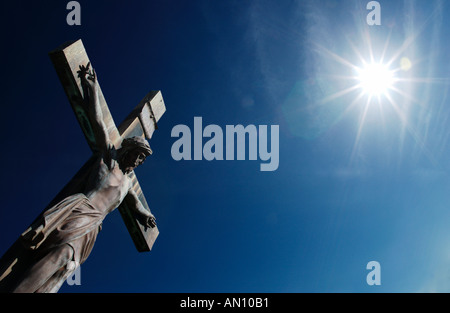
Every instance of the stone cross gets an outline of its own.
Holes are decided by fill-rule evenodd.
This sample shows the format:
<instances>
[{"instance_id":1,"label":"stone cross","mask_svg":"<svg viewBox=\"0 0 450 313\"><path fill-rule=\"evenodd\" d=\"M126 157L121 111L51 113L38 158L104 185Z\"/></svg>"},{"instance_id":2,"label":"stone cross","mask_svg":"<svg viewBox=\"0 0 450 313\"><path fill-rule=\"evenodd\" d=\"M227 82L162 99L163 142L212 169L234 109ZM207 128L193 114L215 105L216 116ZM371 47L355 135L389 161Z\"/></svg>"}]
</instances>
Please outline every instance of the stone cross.
<instances>
[{"instance_id":1,"label":"stone cross","mask_svg":"<svg viewBox=\"0 0 450 313\"><path fill-rule=\"evenodd\" d=\"M136 247L139 252L150 251L159 233L143 193L133 170L137 166L152 152L145 138L150 139L157 128L157 123L166 110L160 91L153 91L146 95L122 123L116 127L94 73L86 72L90 63L81 40L68 43L49 53L51 59L88 144L93 151L93 155L49 204L42 213L0 259L0 292L56 292L70 273L88 257L104 216L117 205L123 219ZM83 191L93 192L89 200ZM91 119L93 109L95 113L95 121ZM98 147L104 149L100 157ZM86 219L80 218L81 214L86 214ZM91 79L94 85L90 85L87 79ZM45 245L41 251L39 244ZM101 141L104 135L105 143ZM120 193L126 191L127 195ZM95 202L97 207L92 207Z\"/></svg>"},{"instance_id":2,"label":"stone cross","mask_svg":"<svg viewBox=\"0 0 450 313\"><path fill-rule=\"evenodd\" d=\"M88 116L80 102L83 94L81 84L77 74L80 65L85 65L90 63L84 47L82 41L69 42L49 53L51 59L81 128L91 149L95 146L95 140ZM120 125L116 127L102 92L99 87L99 99L102 110L104 122L108 130L109 137L117 150L124 138L135 136L143 136L149 139L157 128L157 123L165 111L165 105L160 91L150 91ZM130 208L131 203L125 198L118 208L136 247L139 252L150 251L159 233L158 227L150 228L141 224ZM78 191L81 191L93 159L91 157L49 205L49 207L65 197ZM144 207L150 211L148 205L135 174L132 173L133 188Z\"/></svg>"}]
</instances>

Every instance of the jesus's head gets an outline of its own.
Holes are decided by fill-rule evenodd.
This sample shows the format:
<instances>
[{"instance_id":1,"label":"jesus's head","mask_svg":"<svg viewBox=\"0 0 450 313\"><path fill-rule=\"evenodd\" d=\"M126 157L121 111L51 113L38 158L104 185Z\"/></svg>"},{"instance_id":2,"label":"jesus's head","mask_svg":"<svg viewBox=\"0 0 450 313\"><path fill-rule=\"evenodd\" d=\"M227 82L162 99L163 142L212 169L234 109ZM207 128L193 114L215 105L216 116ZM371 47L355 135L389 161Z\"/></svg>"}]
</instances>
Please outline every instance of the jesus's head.
<instances>
[{"instance_id":1,"label":"jesus's head","mask_svg":"<svg viewBox=\"0 0 450 313\"><path fill-rule=\"evenodd\" d=\"M122 146L119 150L119 165L123 172L127 174L134 170L138 166L143 163L148 155L152 154L152 151L148 142L148 141L141 137L137 136L135 137L127 138L122 141Z\"/></svg>"}]
</instances>

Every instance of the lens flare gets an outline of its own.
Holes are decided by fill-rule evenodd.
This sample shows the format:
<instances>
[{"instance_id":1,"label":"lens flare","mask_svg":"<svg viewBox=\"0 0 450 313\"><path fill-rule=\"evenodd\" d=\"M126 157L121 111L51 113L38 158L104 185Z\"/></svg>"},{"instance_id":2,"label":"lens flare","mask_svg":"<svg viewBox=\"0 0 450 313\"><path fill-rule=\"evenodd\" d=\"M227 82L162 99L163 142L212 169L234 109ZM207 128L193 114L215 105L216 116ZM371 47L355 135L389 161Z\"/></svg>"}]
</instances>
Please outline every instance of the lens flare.
<instances>
[{"instance_id":1,"label":"lens flare","mask_svg":"<svg viewBox=\"0 0 450 313\"><path fill-rule=\"evenodd\" d=\"M400 61L400 66L401 70L405 71L405 72L411 69L412 65L411 61L406 57L402 57Z\"/></svg>"}]
</instances>

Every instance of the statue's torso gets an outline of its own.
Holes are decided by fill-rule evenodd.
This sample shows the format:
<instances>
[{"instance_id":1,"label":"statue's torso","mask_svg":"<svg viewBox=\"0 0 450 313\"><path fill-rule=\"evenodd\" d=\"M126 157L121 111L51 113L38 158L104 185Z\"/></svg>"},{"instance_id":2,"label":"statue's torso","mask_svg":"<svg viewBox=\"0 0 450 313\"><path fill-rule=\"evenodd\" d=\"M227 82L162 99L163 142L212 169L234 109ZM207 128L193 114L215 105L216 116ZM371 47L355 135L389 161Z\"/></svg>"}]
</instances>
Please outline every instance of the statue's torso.
<instances>
[{"instance_id":1,"label":"statue's torso","mask_svg":"<svg viewBox=\"0 0 450 313\"><path fill-rule=\"evenodd\" d=\"M97 162L93 167L88 179L87 186L85 193L94 207L106 214L118 207L128 192L130 187L131 181L128 176L122 172L118 165L113 159L111 169L105 163L103 158L99 157Z\"/></svg>"}]
</instances>

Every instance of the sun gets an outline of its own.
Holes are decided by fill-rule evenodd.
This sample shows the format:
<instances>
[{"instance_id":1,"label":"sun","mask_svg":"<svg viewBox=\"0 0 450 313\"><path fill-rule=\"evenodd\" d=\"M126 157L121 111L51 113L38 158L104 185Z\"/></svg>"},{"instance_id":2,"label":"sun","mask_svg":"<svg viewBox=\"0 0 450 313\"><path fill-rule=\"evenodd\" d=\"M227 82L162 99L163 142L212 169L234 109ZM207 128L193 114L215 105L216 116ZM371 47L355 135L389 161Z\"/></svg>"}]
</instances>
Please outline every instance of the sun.
<instances>
[{"instance_id":1,"label":"sun","mask_svg":"<svg viewBox=\"0 0 450 313\"><path fill-rule=\"evenodd\" d=\"M387 65L380 63L370 63L372 64L367 64L363 67L357 69L357 78L359 82L359 86L361 87L363 92L371 97L376 96L384 95L388 95L389 90L391 90L394 85L395 81L394 71L390 70Z\"/></svg>"},{"instance_id":2,"label":"sun","mask_svg":"<svg viewBox=\"0 0 450 313\"><path fill-rule=\"evenodd\" d=\"M360 141L363 135L363 131L369 119L373 121L378 118L381 126L384 130L389 119L386 114L395 114L398 118L400 125L411 134L416 141L422 143L423 141L409 119L408 113L411 105L419 102L409 92L412 83L421 82L432 82L429 78L414 77L411 71L416 63L410 60L408 48L413 42L414 36L397 49L390 47L390 34L384 43L374 48L371 38L368 34L363 34L363 41L366 47L358 47L352 41L348 40L350 51L346 53L350 58L338 54L320 45L315 46L317 50L327 62L334 61L338 70L333 73L334 67L330 66L331 71L329 73L330 83L335 79L337 88L334 92L327 95L320 101L321 105L331 104L341 98L348 101L339 118L355 113L359 114L357 131L350 159L353 160L357 153Z\"/></svg>"}]
</instances>

